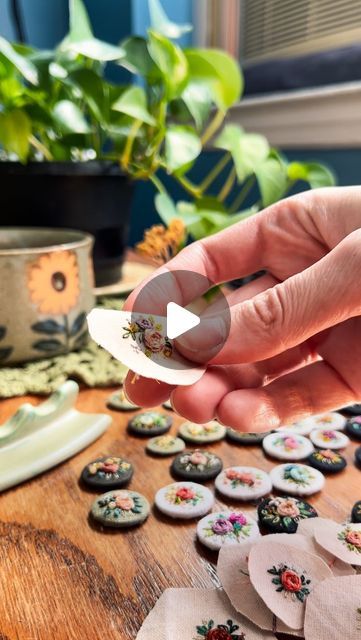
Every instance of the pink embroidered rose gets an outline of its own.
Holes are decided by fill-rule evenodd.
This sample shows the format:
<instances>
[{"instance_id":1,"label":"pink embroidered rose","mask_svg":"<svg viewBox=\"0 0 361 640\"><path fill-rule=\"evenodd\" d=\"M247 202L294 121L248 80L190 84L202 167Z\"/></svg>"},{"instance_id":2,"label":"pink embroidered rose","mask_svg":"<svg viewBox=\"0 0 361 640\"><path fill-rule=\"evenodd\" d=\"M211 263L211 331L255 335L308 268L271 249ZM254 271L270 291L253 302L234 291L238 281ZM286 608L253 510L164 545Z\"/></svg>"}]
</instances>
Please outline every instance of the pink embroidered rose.
<instances>
[{"instance_id":1,"label":"pink embroidered rose","mask_svg":"<svg viewBox=\"0 0 361 640\"><path fill-rule=\"evenodd\" d=\"M239 473L237 477L238 480L243 484L245 484L249 486L253 486L255 484L255 480L253 474L251 473Z\"/></svg>"},{"instance_id":2,"label":"pink embroidered rose","mask_svg":"<svg viewBox=\"0 0 361 640\"><path fill-rule=\"evenodd\" d=\"M126 511L130 511L134 506L134 502L132 498L123 496L124 495L118 495L115 500L116 506L122 510Z\"/></svg>"},{"instance_id":3,"label":"pink embroidered rose","mask_svg":"<svg viewBox=\"0 0 361 640\"><path fill-rule=\"evenodd\" d=\"M142 329L145 330L152 329L153 327L153 323L150 319L146 318L142 318L138 320L136 324Z\"/></svg>"},{"instance_id":4,"label":"pink embroidered rose","mask_svg":"<svg viewBox=\"0 0 361 640\"><path fill-rule=\"evenodd\" d=\"M247 519L245 515L243 514L232 513L229 517L229 521L232 525L239 524L237 525L243 526L247 524Z\"/></svg>"},{"instance_id":5,"label":"pink embroidered rose","mask_svg":"<svg viewBox=\"0 0 361 640\"><path fill-rule=\"evenodd\" d=\"M280 516L285 517L298 517L300 513L298 506L295 503L293 499L288 499L290 500L283 500L277 507L277 512Z\"/></svg>"},{"instance_id":6,"label":"pink embroidered rose","mask_svg":"<svg viewBox=\"0 0 361 640\"><path fill-rule=\"evenodd\" d=\"M337 439L338 436L337 435L334 431L329 430L325 430L323 433L324 438L330 440Z\"/></svg>"},{"instance_id":7,"label":"pink embroidered rose","mask_svg":"<svg viewBox=\"0 0 361 640\"><path fill-rule=\"evenodd\" d=\"M361 548L361 531L349 531L346 535L345 540L350 544L358 548Z\"/></svg>"},{"instance_id":8,"label":"pink embroidered rose","mask_svg":"<svg viewBox=\"0 0 361 640\"><path fill-rule=\"evenodd\" d=\"M299 445L297 439L291 436L287 436L289 437L284 438L284 445L289 449L297 449Z\"/></svg>"},{"instance_id":9,"label":"pink embroidered rose","mask_svg":"<svg viewBox=\"0 0 361 640\"><path fill-rule=\"evenodd\" d=\"M182 500L192 500L195 496L195 492L191 489L186 487L182 487L177 490L176 495L176 496Z\"/></svg>"},{"instance_id":10,"label":"pink embroidered rose","mask_svg":"<svg viewBox=\"0 0 361 640\"><path fill-rule=\"evenodd\" d=\"M226 475L227 479L232 480L234 480L238 478L238 472L232 469L230 469L226 471Z\"/></svg>"},{"instance_id":11,"label":"pink embroidered rose","mask_svg":"<svg viewBox=\"0 0 361 640\"><path fill-rule=\"evenodd\" d=\"M105 461L101 466L99 470L104 472L113 474L117 472L119 468L119 465L115 463L109 464L108 465Z\"/></svg>"},{"instance_id":12,"label":"pink embroidered rose","mask_svg":"<svg viewBox=\"0 0 361 640\"><path fill-rule=\"evenodd\" d=\"M338 458L337 454L335 454L335 452L329 449L327 450L322 451L322 457L328 459L332 461L333 460Z\"/></svg>"},{"instance_id":13,"label":"pink embroidered rose","mask_svg":"<svg viewBox=\"0 0 361 640\"><path fill-rule=\"evenodd\" d=\"M162 351L165 346L165 339L160 332L152 329L144 330L144 335L143 337L145 346L154 353L158 353Z\"/></svg>"},{"instance_id":14,"label":"pink embroidered rose","mask_svg":"<svg viewBox=\"0 0 361 640\"><path fill-rule=\"evenodd\" d=\"M227 519L219 518L213 522L212 527L213 532L217 535L225 535L233 530L233 526L231 522Z\"/></svg>"},{"instance_id":15,"label":"pink embroidered rose","mask_svg":"<svg viewBox=\"0 0 361 640\"><path fill-rule=\"evenodd\" d=\"M206 465L207 463L207 458L203 453L199 451L195 451L191 456L190 458L190 462L194 465Z\"/></svg>"},{"instance_id":16,"label":"pink embroidered rose","mask_svg":"<svg viewBox=\"0 0 361 640\"><path fill-rule=\"evenodd\" d=\"M215 629L211 629L207 634L205 638L205 640L232 640L232 636L224 629L221 629L217 628Z\"/></svg>"},{"instance_id":17,"label":"pink embroidered rose","mask_svg":"<svg viewBox=\"0 0 361 640\"><path fill-rule=\"evenodd\" d=\"M302 587L302 583L301 579L295 571L289 570L287 569L282 573L280 577L282 585L286 591L294 593L300 591Z\"/></svg>"}]
</instances>

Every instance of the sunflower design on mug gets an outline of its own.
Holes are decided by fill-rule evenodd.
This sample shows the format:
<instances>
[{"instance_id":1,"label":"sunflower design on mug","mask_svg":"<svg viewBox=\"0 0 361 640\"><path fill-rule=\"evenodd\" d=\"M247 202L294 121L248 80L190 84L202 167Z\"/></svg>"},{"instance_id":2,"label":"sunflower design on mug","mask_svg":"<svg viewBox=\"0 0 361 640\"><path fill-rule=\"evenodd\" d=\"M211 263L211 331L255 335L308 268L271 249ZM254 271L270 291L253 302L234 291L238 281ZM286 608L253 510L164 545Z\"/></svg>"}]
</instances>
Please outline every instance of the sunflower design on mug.
<instances>
[{"instance_id":1,"label":"sunflower design on mug","mask_svg":"<svg viewBox=\"0 0 361 640\"><path fill-rule=\"evenodd\" d=\"M35 341L32 346L36 350L53 355L67 350L72 342L72 347L79 348L84 345L88 333L84 329L86 314L82 311L71 324L69 317L71 311L78 303L80 292L78 264L76 254L71 251L54 251L53 253L42 255L28 266L28 288L31 301L38 309L41 314L52 317L40 321L32 325L32 330L36 333L44 334L43 339ZM62 317L60 322L53 317Z\"/></svg>"}]
</instances>

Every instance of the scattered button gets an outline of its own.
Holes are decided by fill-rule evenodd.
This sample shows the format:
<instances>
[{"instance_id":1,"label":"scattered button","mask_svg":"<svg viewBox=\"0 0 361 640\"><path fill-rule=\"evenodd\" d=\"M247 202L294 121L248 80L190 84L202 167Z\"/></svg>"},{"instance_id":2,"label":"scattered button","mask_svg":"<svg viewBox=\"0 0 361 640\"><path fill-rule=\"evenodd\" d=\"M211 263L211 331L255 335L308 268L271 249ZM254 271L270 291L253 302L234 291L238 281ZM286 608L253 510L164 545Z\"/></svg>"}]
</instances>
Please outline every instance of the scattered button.
<instances>
[{"instance_id":1,"label":"scattered button","mask_svg":"<svg viewBox=\"0 0 361 640\"><path fill-rule=\"evenodd\" d=\"M198 424L190 422L186 422L181 425L179 431L179 436L183 438L188 442L199 444L214 442L221 440L225 437L226 431L226 427L225 427L216 421L212 421L205 424Z\"/></svg>"},{"instance_id":2,"label":"scattered button","mask_svg":"<svg viewBox=\"0 0 361 640\"><path fill-rule=\"evenodd\" d=\"M197 527L197 536L200 542L211 550L217 550L226 545L235 545L251 541L260 536L259 528L255 520L245 513L241 512L223 511L224 512L213 513L206 516L199 521Z\"/></svg>"},{"instance_id":3,"label":"scattered button","mask_svg":"<svg viewBox=\"0 0 361 640\"><path fill-rule=\"evenodd\" d=\"M107 402L107 406L114 410L123 411L132 411L140 409L140 407L134 404L127 399L122 388L120 390L114 393L108 398Z\"/></svg>"},{"instance_id":4,"label":"scattered button","mask_svg":"<svg viewBox=\"0 0 361 640\"><path fill-rule=\"evenodd\" d=\"M176 454L184 450L185 444L183 440L177 437L167 434L165 435L157 436L149 440L146 447L147 451L160 456L168 456Z\"/></svg>"},{"instance_id":5,"label":"scattered button","mask_svg":"<svg viewBox=\"0 0 361 640\"><path fill-rule=\"evenodd\" d=\"M258 505L258 515L261 527L270 533L286 533L291 534L297 531L299 521L303 519L317 517L318 515L313 506L306 502L289 496L284 497L266 498Z\"/></svg>"},{"instance_id":6,"label":"scattered button","mask_svg":"<svg viewBox=\"0 0 361 640\"><path fill-rule=\"evenodd\" d=\"M330 449L326 449L313 452L306 461L313 467L324 473L337 473L343 470L347 465L346 459L335 451Z\"/></svg>"},{"instance_id":7,"label":"scattered button","mask_svg":"<svg viewBox=\"0 0 361 640\"><path fill-rule=\"evenodd\" d=\"M319 429L311 432L310 438L314 445L319 448L325 448L334 450L343 449L348 445L350 441L348 437L343 433L339 431L324 429Z\"/></svg>"},{"instance_id":8,"label":"scattered button","mask_svg":"<svg viewBox=\"0 0 361 640\"><path fill-rule=\"evenodd\" d=\"M234 466L223 470L216 478L215 485L218 491L223 495L237 500L250 501L257 499L271 492L272 488L272 483L269 474L262 470L257 468L244 466Z\"/></svg>"},{"instance_id":9,"label":"scattered button","mask_svg":"<svg viewBox=\"0 0 361 640\"><path fill-rule=\"evenodd\" d=\"M361 523L361 499L354 504L351 514L351 519L353 523Z\"/></svg>"},{"instance_id":10,"label":"scattered button","mask_svg":"<svg viewBox=\"0 0 361 640\"><path fill-rule=\"evenodd\" d=\"M346 431L350 437L354 438L358 440L361 440L361 415L359 415L349 419L346 424Z\"/></svg>"},{"instance_id":11,"label":"scattered button","mask_svg":"<svg viewBox=\"0 0 361 640\"><path fill-rule=\"evenodd\" d=\"M265 452L270 456L282 460L301 460L306 458L313 452L314 448L309 439L301 435L284 433L280 433L276 432L269 435L264 439L262 444Z\"/></svg>"},{"instance_id":12,"label":"scattered button","mask_svg":"<svg viewBox=\"0 0 361 640\"><path fill-rule=\"evenodd\" d=\"M238 431L228 427L226 431L226 435L228 440L232 442L236 443L240 445L254 445L262 443L263 439L271 432L265 432L251 433Z\"/></svg>"},{"instance_id":13,"label":"scattered button","mask_svg":"<svg viewBox=\"0 0 361 640\"><path fill-rule=\"evenodd\" d=\"M319 471L302 464L290 464L279 465L273 468L270 473L271 480L274 488L283 493L302 496L311 495L318 492L324 487L325 481L323 474Z\"/></svg>"},{"instance_id":14,"label":"scattered button","mask_svg":"<svg viewBox=\"0 0 361 640\"><path fill-rule=\"evenodd\" d=\"M172 424L172 418L166 414L155 412L146 412L138 414L131 419L128 425L129 431L140 436L148 436L150 435L155 436L164 434L169 430Z\"/></svg>"},{"instance_id":15,"label":"scattered button","mask_svg":"<svg viewBox=\"0 0 361 640\"><path fill-rule=\"evenodd\" d=\"M119 457L111 456L107 456L96 459L87 465L83 470L81 476L82 481L92 488L98 488L102 489L107 488L120 488L129 482L133 474L133 467L131 463Z\"/></svg>"},{"instance_id":16,"label":"scattered button","mask_svg":"<svg viewBox=\"0 0 361 640\"><path fill-rule=\"evenodd\" d=\"M134 526L144 522L148 516L150 511L150 505L144 496L136 492L125 490L110 491L97 498L93 504L91 511L92 517L104 525L109 527L120 528Z\"/></svg>"},{"instance_id":17,"label":"scattered button","mask_svg":"<svg viewBox=\"0 0 361 640\"><path fill-rule=\"evenodd\" d=\"M196 450L192 451L186 451L175 458L171 466L171 471L174 476L184 479L197 482L203 482L214 478L221 472L223 465L222 461L218 456L211 452L200 450Z\"/></svg>"},{"instance_id":18,"label":"scattered button","mask_svg":"<svg viewBox=\"0 0 361 640\"><path fill-rule=\"evenodd\" d=\"M191 482L179 482L168 485L157 492L155 498L155 503L159 511L172 518L187 519L201 517L211 510L214 503L214 497L211 491L207 488L199 484Z\"/></svg>"}]
</instances>

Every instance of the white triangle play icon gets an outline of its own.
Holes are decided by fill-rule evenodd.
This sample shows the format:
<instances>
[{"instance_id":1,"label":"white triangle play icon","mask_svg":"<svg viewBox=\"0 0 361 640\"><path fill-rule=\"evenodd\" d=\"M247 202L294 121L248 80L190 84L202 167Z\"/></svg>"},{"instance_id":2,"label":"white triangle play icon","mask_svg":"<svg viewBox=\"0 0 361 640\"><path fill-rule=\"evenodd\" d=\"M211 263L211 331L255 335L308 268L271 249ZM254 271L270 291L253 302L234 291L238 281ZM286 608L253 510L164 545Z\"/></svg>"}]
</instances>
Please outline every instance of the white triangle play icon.
<instances>
[{"instance_id":1,"label":"white triangle play icon","mask_svg":"<svg viewBox=\"0 0 361 640\"><path fill-rule=\"evenodd\" d=\"M170 339L174 339L178 337L197 326L200 322L200 318L196 315L175 303L171 302L167 304L167 335Z\"/></svg>"}]
</instances>

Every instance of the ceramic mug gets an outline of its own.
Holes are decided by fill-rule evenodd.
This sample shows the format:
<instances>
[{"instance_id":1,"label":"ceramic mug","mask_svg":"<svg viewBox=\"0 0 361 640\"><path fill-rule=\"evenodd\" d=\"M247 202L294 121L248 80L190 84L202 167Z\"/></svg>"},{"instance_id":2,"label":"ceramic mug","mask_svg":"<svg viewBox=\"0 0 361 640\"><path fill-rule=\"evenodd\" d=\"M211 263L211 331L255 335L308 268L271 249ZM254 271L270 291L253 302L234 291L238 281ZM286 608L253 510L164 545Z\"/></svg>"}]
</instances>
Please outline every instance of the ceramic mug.
<instances>
[{"instance_id":1,"label":"ceramic mug","mask_svg":"<svg viewBox=\"0 0 361 640\"><path fill-rule=\"evenodd\" d=\"M88 340L86 316L94 305L93 285L94 281L91 255L93 244L93 237L80 231L41 228L18 228L2 227L0 231L0 366L55 356L82 348Z\"/></svg>"}]
</instances>

